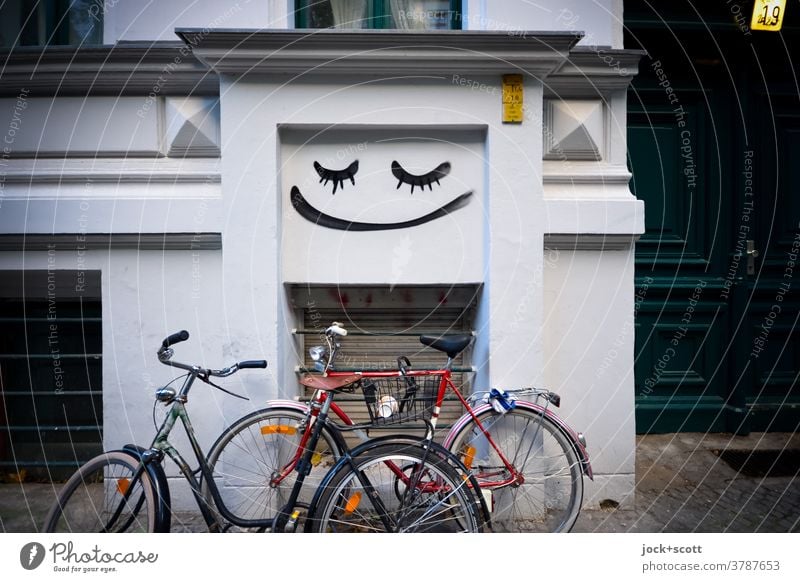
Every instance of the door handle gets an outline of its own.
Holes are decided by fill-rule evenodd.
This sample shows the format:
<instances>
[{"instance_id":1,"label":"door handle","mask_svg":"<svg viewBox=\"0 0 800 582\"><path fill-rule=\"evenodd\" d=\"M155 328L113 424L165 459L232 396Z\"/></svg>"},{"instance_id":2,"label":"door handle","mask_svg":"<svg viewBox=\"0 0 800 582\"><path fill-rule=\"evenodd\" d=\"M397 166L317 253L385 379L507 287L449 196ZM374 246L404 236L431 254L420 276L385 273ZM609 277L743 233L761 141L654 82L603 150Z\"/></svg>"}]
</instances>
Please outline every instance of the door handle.
<instances>
[{"instance_id":1,"label":"door handle","mask_svg":"<svg viewBox=\"0 0 800 582\"><path fill-rule=\"evenodd\" d=\"M755 241L751 239L746 240L747 270L747 275L754 275L755 271L755 259L760 255L759 251L755 247Z\"/></svg>"}]
</instances>

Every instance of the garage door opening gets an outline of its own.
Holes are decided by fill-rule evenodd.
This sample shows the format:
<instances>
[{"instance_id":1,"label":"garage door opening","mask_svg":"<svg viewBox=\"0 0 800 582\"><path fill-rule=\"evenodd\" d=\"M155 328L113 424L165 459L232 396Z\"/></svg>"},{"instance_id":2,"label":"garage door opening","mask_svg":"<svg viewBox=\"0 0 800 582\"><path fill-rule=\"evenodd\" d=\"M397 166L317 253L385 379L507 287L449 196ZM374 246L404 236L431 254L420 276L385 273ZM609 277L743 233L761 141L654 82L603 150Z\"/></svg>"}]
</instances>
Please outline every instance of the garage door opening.
<instances>
[{"instance_id":1,"label":"garage door opening","mask_svg":"<svg viewBox=\"0 0 800 582\"><path fill-rule=\"evenodd\" d=\"M0 477L6 481L30 481L61 480L73 472L75 468L102 450L102 344L100 271L42 270L38 271L1 271L0 277Z\"/></svg>"},{"instance_id":2,"label":"garage door opening","mask_svg":"<svg viewBox=\"0 0 800 582\"><path fill-rule=\"evenodd\" d=\"M314 368L307 349L321 343L321 332L334 321L340 322L348 329L348 336L342 339L336 367L337 371L398 369L397 357L406 356L415 370L440 369L446 362L446 355L419 343L419 336L423 334L441 335L473 332L480 290L478 285L449 286L397 286L393 287L335 286L294 286L290 291L297 322L298 349L303 351L297 369L299 374ZM453 380L466 396L472 391L472 345L455 358ZM369 422L369 417L362 394L357 393L337 395L337 401L355 422ZM444 406L439 426L447 426L460 416L463 411L456 398L448 396Z\"/></svg>"}]
</instances>

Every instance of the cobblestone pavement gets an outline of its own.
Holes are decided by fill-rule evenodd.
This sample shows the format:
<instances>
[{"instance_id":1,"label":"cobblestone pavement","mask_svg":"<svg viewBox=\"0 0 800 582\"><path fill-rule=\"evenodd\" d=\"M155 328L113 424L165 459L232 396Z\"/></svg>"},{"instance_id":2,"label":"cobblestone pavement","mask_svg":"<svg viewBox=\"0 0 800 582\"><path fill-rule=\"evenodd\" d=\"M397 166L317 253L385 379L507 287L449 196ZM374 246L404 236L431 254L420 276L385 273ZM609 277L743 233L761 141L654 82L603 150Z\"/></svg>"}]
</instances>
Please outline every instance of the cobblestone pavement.
<instances>
[{"instance_id":1,"label":"cobblestone pavement","mask_svg":"<svg viewBox=\"0 0 800 582\"><path fill-rule=\"evenodd\" d=\"M781 433L762 434L754 433L746 437L721 434L681 434L639 436L637 442L636 497L633 509L583 511L574 530L578 532L744 532L800 532L800 467L783 462L774 468L790 475L776 477L752 477L731 467L718 456L718 452L726 450L759 451L784 451L800 449L800 435Z\"/></svg>"},{"instance_id":2,"label":"cobblestone pavement","mask_svg":"<svg viewBox=\"0 0 800 582\"><path fill-rule=\"evenodd\" d=\"M800 450L800 435L783 433L755 434L744 437L720 434L707 435L684 433L680 434L643 436L637 438L636 496L633 509L584 510L573 531L581 532L800 532L800 474L798 467L784 461L779 468L789 475L777 477L751 477L731 467L719 458L717 451L728 450L760 451L765 450ZM38 530L55 494L52 484L0 484L0 532L33 532ZM202 521L178 515L172 531L202 531Z\"/></svg>"}]
</instances>

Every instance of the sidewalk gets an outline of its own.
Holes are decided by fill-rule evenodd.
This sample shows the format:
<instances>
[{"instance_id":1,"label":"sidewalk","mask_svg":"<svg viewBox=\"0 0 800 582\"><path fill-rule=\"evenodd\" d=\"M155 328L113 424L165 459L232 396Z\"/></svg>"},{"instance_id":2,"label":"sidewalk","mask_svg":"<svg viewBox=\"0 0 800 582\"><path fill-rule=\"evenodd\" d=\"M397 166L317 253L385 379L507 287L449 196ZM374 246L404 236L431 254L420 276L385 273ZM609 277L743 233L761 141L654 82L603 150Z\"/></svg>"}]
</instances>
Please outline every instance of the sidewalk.
<instances>
[{"instance_id":1,"label":"sidewalk","mask_svg":"<svg viewBox=\"0 0 800 582\"><path fill-rule=\"evenodd\" d=\"M721 434L708 435L683 433L677 434L640 436L637 440L636 497L633 509L584 510L573 531L579 532L800 532L800 435L787 433L753 434L743 437ZM32 532L37 530L54 497L54 488L51 484L0 484L0 532ZM748 462L742 469L734 469L717 454L727 450L727 455ZM741 456L734 451L745 451Z\"/></svg>"},{"instance_id":2,"label":"sidewalk","mask_svg":"<svg viewBox=\"0 0 800 582\"><path fill-rule=\"evenodd\" d=\"M708 434L682 433L637 437L636 496L634 508L629 510L583 511L573 531L582 532L800 532L800 435L787 433L754 433L746 437L739 437L728 434ZM724 451L723 456L747 463L740 469L735 469L719 457L719 453Z\"/></svg>"}]
</instances>

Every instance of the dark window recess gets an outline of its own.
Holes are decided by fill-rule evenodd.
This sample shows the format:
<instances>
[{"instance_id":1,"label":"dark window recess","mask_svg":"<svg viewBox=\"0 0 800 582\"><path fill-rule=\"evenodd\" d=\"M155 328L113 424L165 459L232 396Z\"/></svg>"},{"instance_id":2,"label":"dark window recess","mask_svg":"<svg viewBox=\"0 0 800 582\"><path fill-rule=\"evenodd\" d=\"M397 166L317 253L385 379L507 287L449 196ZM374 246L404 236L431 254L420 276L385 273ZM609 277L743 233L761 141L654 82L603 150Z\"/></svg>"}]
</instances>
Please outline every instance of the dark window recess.
<instances>
[{"instance_id":1,"label":"dark window recess","mask_svg":"<svg viewBox=\"0 0 800 582\"><path fill-rule=\"evenodd\" d=\"M411 2L402 0L296 0L295 24L297 28L385 29L416 30L445 30L462 28L461 0L429 0Z\"/></svg>"},{"instance_id":2,"label":"dark window recess","mask_svg":"<svg viewBox=\"0 0 800 582\"><path fill-rule=\"evenodd\" d=\"M0 480L63 480L77 466L102 450L102 350L100 287L100 272L54 271L28 271L23 275L21 271L0 273L0 401ZM25 297L18 294L24 287Z\"/></svg>"},{"instance_id":3,"label":"dark window recess","mask_svg":"<svg viewBox=\"0 0 800 582\"><path fill-rule=\"evenodd\" d=\"M16 2L7 2L0 4L0 46L8 46L99 45L103 40L104 0L23 0Z\"/></svg>"}]
</instances>

